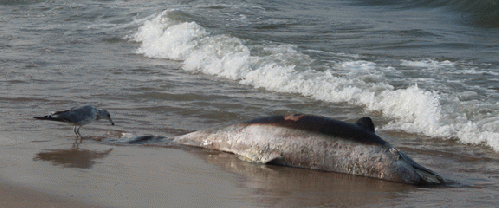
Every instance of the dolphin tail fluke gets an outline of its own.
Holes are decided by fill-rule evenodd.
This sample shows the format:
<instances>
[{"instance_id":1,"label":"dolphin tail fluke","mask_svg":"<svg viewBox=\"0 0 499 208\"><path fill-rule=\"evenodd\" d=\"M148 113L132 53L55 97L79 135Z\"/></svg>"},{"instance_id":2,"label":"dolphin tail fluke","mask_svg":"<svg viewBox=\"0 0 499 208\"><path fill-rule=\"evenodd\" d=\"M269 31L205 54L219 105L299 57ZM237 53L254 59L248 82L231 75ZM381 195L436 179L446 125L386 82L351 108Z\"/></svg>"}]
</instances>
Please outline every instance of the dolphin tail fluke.
<instances>
[{"instance_id":1,"label":"dolphin tail fluke","mask_svg":"<svg viewBox=\"0 0 499 208\"><path fill-rule=\"evenodd\" d=\"M445 184L445 182L443 179L443 178L436 174L435 173L420 169L415 169L416 174L417 174L422 178L425 183L424 185L436 185Z\"/></svg>"},{"instance_id":2,"label":"dolphin tail fluke","mask_svg":"<svg viewBox=\"0 0 499 208\"><path fill-rule=\"evenodd\" d=\"M400 155L403 159L405 161L411 165L414 169L416 174L420 176L422 180L421 186L422 185L438 185L445 184L445 182L443 178L435 173L433 171L426 168L416 162L411 158L404 153L403 152L399 152Z\"/></svg>"}]
</instances>

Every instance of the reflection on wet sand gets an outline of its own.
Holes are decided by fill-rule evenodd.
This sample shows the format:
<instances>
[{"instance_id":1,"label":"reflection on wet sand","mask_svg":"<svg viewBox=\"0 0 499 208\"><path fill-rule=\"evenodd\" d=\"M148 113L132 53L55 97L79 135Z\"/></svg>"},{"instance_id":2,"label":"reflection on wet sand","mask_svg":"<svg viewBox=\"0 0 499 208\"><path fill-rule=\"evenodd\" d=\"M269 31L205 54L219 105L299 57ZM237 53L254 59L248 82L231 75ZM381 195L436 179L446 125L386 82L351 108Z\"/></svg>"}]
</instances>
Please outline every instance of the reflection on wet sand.
<instances>
[{"instance_id":1,"label":"reflection on wet sand","mask_svg":"<svg viewBox=\"0 0 499 208\"><path fill-rule=\"evenodd\" d=\"M330 207L347 207L370 206L382 201L393 200L403 196L415 187L408 185L359 176L329 172L280 166L251 163L242 161L235 155L217 151L195 150L191 150L191 152L199 156L211 164L218 166L227 171L235 174L241 176L241 187L250 189L253 194L252 198L264 204L281 207L323 206Z\"/></svg>"},{"instance_id":2,"label":"reflection on wet sand","mask_svg":"<svg viewBox=\"0 0 499 208\"><path fill-rule=\"evenodd\" d=\"M109 155L113 148L106 150L101 151L73 148L69 149L46 149L41 152L36 154L32 161L50 161L54 165L62 165L66 168L74 168L89 169L98 162L94 161L97 159L101 159Z\"/></svg>"}]
</instances>

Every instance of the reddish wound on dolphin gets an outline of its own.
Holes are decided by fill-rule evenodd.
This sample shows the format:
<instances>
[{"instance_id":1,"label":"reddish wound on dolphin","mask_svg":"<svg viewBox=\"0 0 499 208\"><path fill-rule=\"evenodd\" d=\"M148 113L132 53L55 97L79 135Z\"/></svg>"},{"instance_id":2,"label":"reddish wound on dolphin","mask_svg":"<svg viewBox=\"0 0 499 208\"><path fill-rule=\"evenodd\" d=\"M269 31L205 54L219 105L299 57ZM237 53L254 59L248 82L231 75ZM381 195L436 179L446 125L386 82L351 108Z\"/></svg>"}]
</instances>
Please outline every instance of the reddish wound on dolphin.
<instances>
[{"instance_id":1,"label":"reddish wound on dolphin","mask_svg":"<svg viewBox=\"0 0 499 208\"><path fill-rule=\"evenodd\" d=\"M288 115L284 116L284 120L289 121L293 121L295 122L302 118L306 116L307 115L302 114L304 115Z\"/></svg>"}]
</instances>

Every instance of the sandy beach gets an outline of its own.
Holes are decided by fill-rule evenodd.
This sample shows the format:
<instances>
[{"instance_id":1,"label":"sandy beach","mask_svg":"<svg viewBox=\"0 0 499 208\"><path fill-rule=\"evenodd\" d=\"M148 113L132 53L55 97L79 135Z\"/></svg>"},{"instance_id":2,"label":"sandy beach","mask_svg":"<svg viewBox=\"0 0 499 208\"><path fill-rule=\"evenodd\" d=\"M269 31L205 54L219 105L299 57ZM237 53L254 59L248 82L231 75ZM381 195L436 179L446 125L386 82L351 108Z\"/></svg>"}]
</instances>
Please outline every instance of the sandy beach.
<instances>
[{"instance_id":1,"label":"sandy beach","mask_svg":"<svg viewBox=\"0 0 499 208\"><path fill-rule=\"evenodd\" d=\"M246 191L239 189L237 183L239 176L224 171L219 167L206 163L196 154L192 155L184 150L155 147L145 147L104 145L91 140L86 140L76 148L72 145L73 137L69 137L65 140L35 140L31 142L6 146L1 151L0 155L2 167L0 171L1 178L9 183L2 182L2 192L11 192L1 198L10 201L6 207L17 204L21 206L35 204L39 207L93 207L97 206L112 207L224 207L238 206L253 207L245 198ZM208 157L204 151L200 151L201 156Z\"/></svg>"},{"instance_id":2,"label":"sandy beach","mask_svg":"<svg viewBox=\"0 0 499 208\"><path fill-rule=\"evenodd\" d=\"M98 207L102 207L90 202L85 202L74 200L69 197L64 197L53 195L43 192L33 190L28 188L24 188L14 185L7 183L4 181L0 181L0 200L1 202L0 207L51 207L56 208L73 207L77 208Z\"/></svg>"}]
</instances>

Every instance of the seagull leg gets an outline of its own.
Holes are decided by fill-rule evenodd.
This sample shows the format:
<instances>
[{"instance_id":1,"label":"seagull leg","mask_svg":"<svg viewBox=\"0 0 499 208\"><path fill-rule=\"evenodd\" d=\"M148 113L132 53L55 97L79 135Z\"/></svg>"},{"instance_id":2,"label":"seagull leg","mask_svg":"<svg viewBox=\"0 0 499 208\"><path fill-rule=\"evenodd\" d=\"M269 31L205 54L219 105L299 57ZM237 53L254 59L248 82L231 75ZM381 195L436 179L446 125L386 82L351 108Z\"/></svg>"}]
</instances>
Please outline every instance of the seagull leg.
<instances>
[{"instance_id":1,"label":"seagull leg","mask_svg":"<svg viewBox=\"0 0 499 208\"><path fill-rule=\"evenodd\" d=\"M78 147L79 143L76 142L72 144L72 149L78 149Z\"/></svg>"},{"instance_id":2,"label":"seagull leg","mask_svg":"<svg viewBox=\"0 0 499 208\"><path fill-rule=\"evenodd\" d=\"M76 141L78 141L78 136L80 139L80 144L82 142L83 138L79 132L80 126L75 126L73 130L74 130L74 131L77 136Z\"/></svg>"},{"instance_id":3,"label":"seagull leg","mask_svg":"<svg viewBox=\"0 0 499 208\"><path fill-rule=\"evenodd\" d=\"M74 126L73 130L76 135L75 145L78 141L79 135L78 134L77 127L79 126Z\"/></svg>"},{"instance_id":4,"label":"seagull leg","mask_svg":"<svg viewBox=\"0 0 499 208\"><path fill-rule=\"evenodd\" d=\"M73 130L77 137L78 137L77 128L77 126L74 126Z\"/></svg>"}]
</instances>

